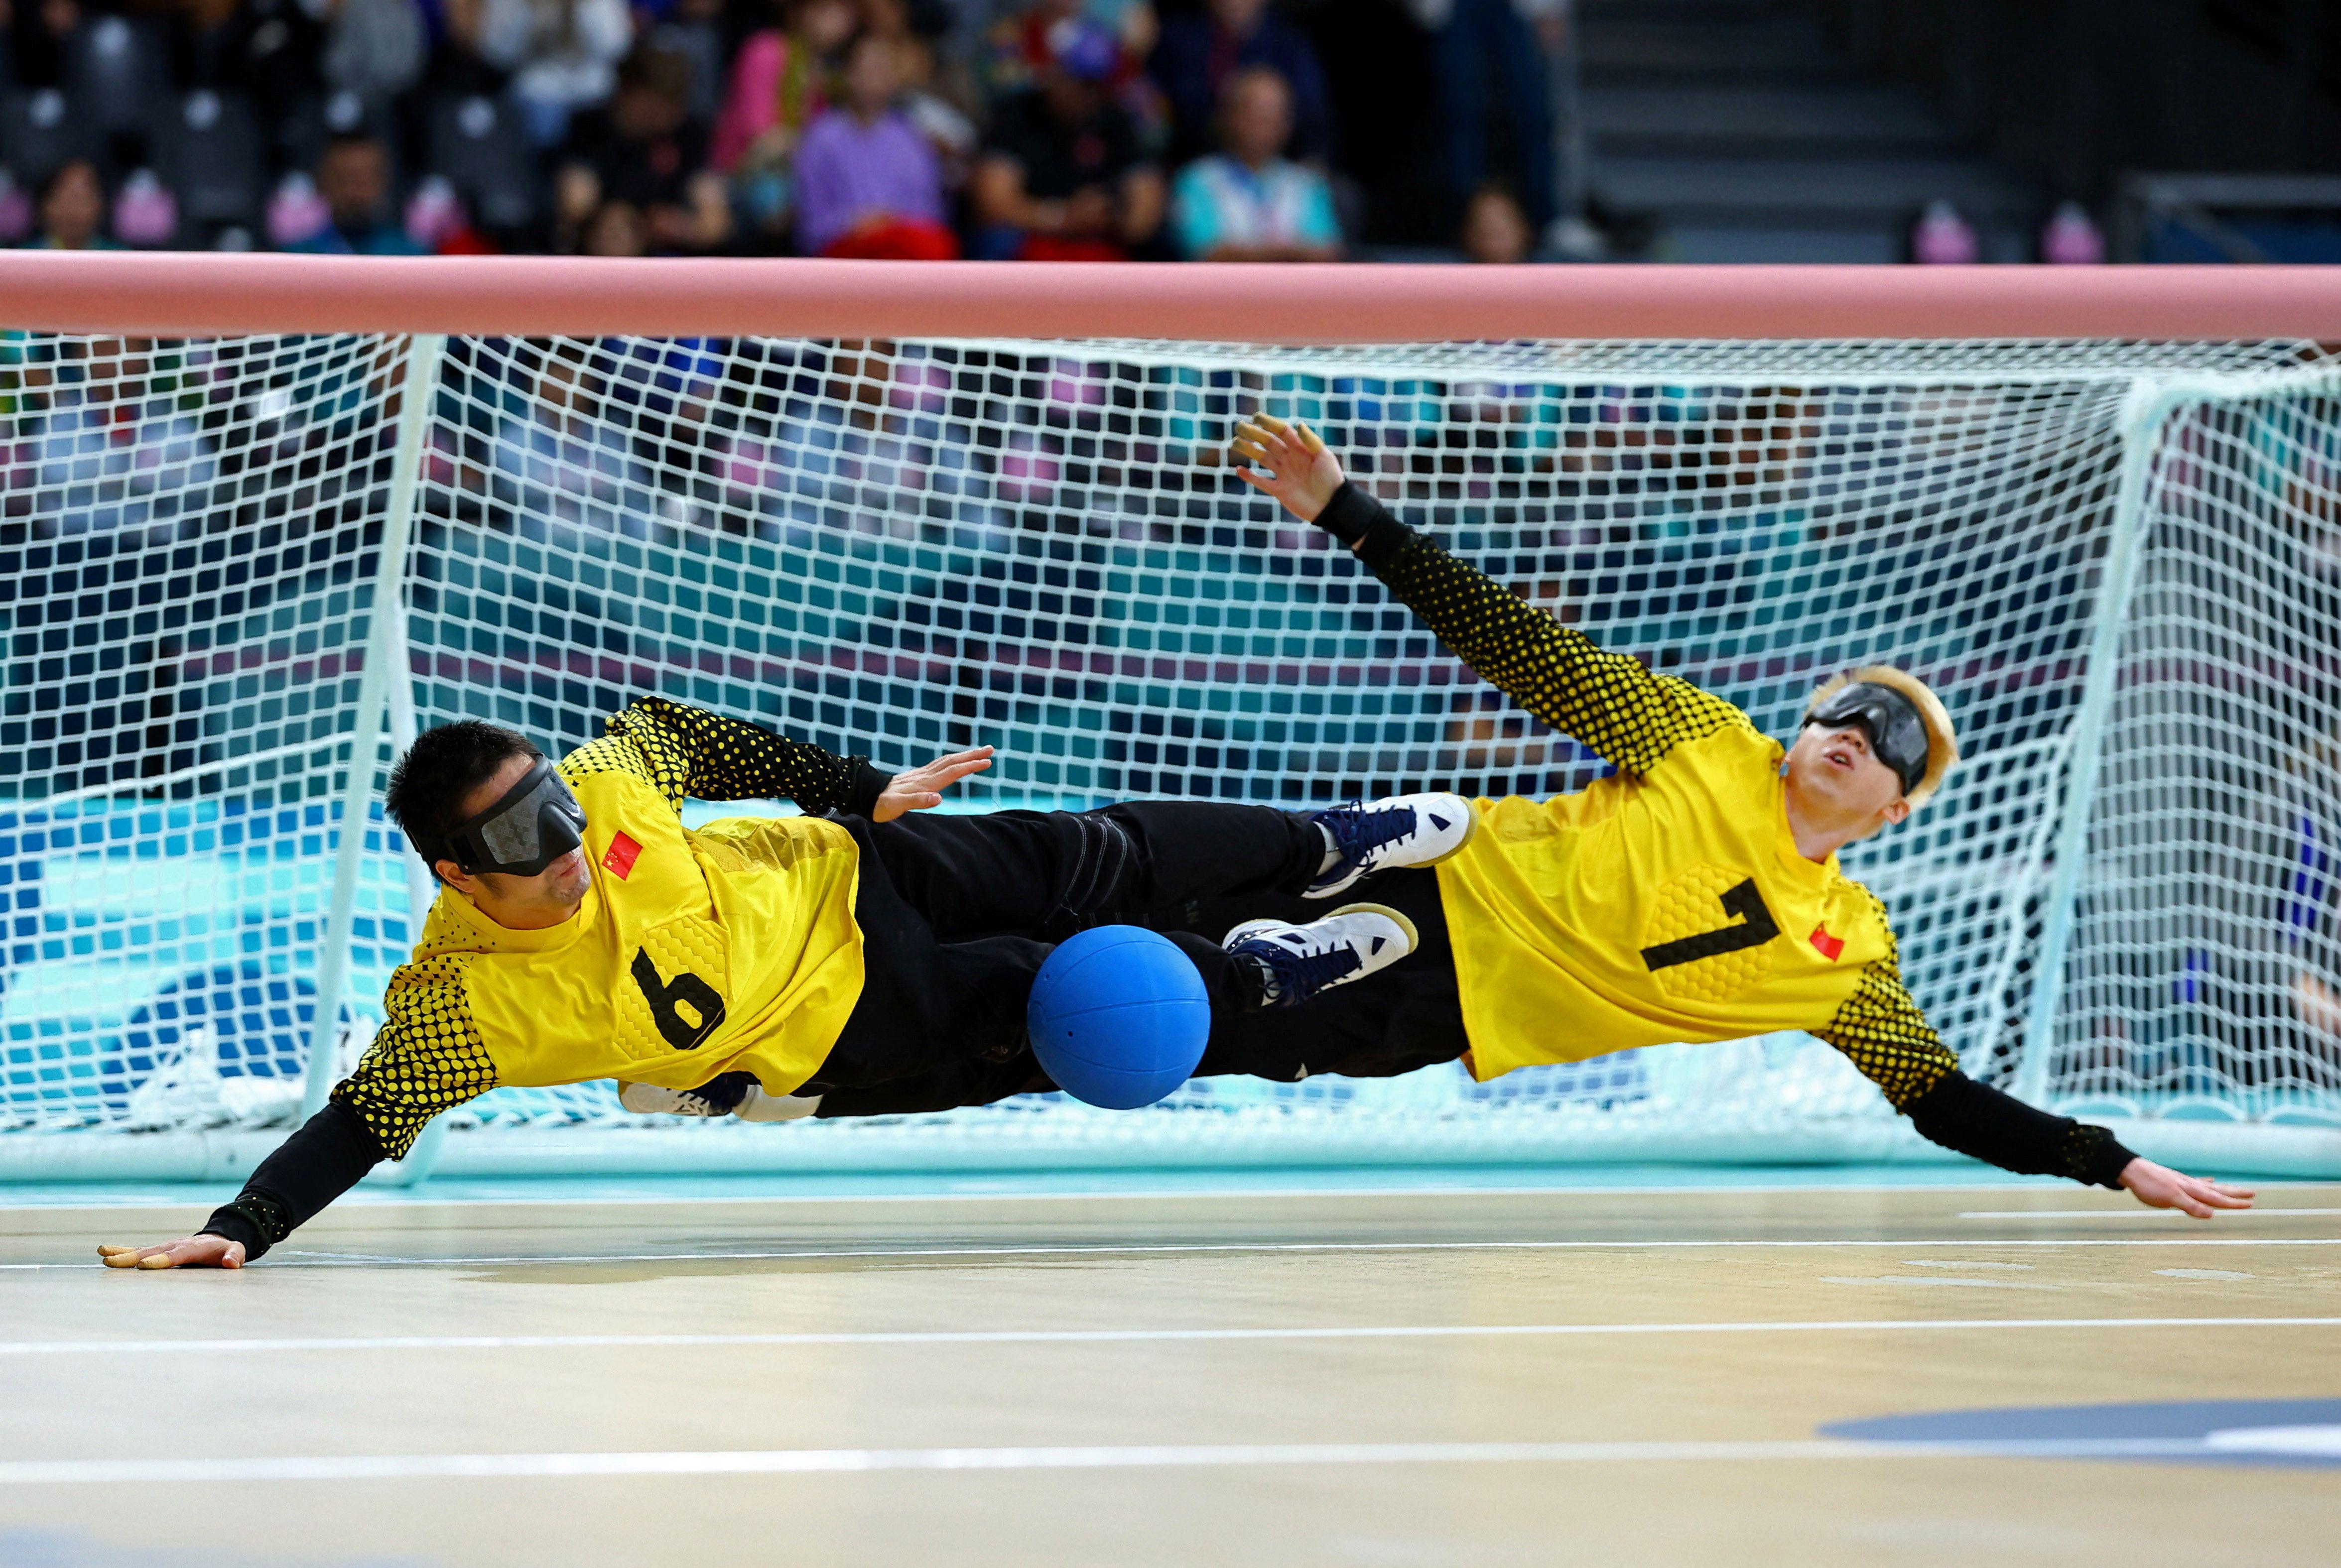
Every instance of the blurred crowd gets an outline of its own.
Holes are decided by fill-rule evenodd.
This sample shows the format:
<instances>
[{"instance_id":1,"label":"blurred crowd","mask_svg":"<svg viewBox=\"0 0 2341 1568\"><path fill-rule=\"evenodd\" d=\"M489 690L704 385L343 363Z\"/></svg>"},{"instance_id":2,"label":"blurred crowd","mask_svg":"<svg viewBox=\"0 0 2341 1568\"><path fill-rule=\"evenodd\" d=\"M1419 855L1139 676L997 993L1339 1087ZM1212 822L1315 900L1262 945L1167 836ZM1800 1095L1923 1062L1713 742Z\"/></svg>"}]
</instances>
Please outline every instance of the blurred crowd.
<instances>
[{"instance_id":1,"label":"blurred crowd","mask_svg":"<svg viewBox=\"0 0 2341 1568\"><path fill-rule=\"evenodd\" d=\"M0 0L0 243L60 248L179 247L366 253L811 254L865 258L1322 260L1360 253L1461 253L1491 263L1530 259L1554 214L1549 61L1568 22L1563 0Z\"/></svg>"}]
</instances>

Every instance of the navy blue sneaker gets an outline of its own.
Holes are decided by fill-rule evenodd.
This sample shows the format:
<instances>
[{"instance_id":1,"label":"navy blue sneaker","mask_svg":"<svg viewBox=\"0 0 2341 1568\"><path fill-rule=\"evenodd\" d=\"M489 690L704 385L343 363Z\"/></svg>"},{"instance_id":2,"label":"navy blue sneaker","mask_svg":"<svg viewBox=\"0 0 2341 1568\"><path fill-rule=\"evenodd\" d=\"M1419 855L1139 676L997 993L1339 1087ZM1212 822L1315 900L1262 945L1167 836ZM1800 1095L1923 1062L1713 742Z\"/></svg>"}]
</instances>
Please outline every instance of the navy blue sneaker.
<instances>
[{"instance_id":1,"label":"navy blue sneaker","mask_svg":"<svg viewBox=\"0 0 2341 1568\"><path fill-rule=\"evenodd\" d=\"M1231 955L1254 962L1261 972L1263 1007L1297 1007L1326 989L1368 976L1411 954L1419 941L1418 930L1404 914L1381 905L1360 903L1343 907L1324 918L1298 926L1272 918L1243 922L1227 932L1221 947Z\"/></svg>"},{"instance_id":2,"label":"navy blue sneaker","mask_svg":"<svg viewBox=\"0 0 2341 1568\"><path fill-rule=\"evenodd\" d=\"M1394 797L1370 802L1354 802L1310 814L1330 840L1326 864L1302 896L1316 899L1338 895L1365 875L1378 870L1433 866L1454 856L1467 845L1476 829L1477 815L1469 800L1458 794L1442 792Z\"/></svg>"}]
</instances>

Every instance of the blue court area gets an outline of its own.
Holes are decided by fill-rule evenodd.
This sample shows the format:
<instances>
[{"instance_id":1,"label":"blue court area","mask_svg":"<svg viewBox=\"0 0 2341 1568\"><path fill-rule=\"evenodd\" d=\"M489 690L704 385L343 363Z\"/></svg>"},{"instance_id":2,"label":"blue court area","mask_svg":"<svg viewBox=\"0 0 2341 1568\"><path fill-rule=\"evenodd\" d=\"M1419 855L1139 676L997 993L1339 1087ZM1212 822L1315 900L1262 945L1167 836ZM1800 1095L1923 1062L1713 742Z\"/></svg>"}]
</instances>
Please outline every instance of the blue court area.
<instances>
[{"instance_id":1,"label":"blue court area","mask_svg":"<svg viewBox=\"0 0 2341 1568\"><path fill-rule=\"evenodd\" d=\"M2341 1468L2341 1398L2200 1401L1938 1412L1836 1423L1821 1429L1827 1435L1882 1444L1964 1444L1979 1452L2017 1457L2142 1461L2150 1463Z\"/></svg>"}]
</instances>

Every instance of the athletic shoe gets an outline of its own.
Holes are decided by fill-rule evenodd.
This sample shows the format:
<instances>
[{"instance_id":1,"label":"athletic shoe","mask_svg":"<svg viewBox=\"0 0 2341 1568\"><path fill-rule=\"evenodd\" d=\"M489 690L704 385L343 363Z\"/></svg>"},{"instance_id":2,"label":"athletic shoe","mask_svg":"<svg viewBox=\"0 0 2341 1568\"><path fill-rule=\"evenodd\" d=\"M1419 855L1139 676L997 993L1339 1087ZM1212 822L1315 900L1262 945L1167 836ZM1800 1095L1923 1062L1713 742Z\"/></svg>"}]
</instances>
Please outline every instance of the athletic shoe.
<instances>
[{"instance_id":1,"label":"athletic shoe","mask_svg":"<svg viewBox=\"0 0 2341 1568\"><path fill-rule=\"evenodd\" d=\"M1311 819L1324 831L1330 845L1326 865L1302 896L1311 898L1334 897L1370 872L1390 868L1430 867L1453 857L1467 845L1476 829L1477 815L1469 801L1459 794L1442 792L1400 796L1368 802L1354 802L1310 814Z\"/></svg>"},{"instance_id":2,"label":"athletic shoe","mask_svg":"<svg viewBox=\"0 0 2341 1568\"><path fill-rule=\"evenodd\" d=\"M620 1101L624 1109L636 1114L659 1114L702 1117L735 1116L745 1121L763 1123L797 1119L813 1114L820 1103L821 1096L777 1096L767 1093L752 1074L742 1071L723 1074L693 1090L675 1090L645 1084L620 1082Z\"/></svg>"},{"instance_id":3,"label":"athletic shoe","mask_svg":"<svg viewBox=\"0 0 2341 1568\"><path fill-rule=\"evenodd\" d=\"M1324 918L1300 926L1276 919L1248 920L1229 930L1221 945L1227 952L1259 965L1262 984L1262 1007L1297 1007L1326 989L1375 973L1413 952L1420 938L1409 918L1382 905L1360 903L1343 907Z\"/></svg>"}]
</instances>

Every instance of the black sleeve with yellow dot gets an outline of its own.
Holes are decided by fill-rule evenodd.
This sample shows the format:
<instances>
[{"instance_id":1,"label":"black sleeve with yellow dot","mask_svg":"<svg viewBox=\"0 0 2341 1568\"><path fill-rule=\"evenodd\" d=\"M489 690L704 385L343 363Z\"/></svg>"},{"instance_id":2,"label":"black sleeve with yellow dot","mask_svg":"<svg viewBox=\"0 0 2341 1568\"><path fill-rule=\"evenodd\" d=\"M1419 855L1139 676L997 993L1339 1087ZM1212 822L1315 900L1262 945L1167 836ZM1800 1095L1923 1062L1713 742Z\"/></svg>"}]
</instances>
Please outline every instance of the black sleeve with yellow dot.
<instances>
[{"instance_id":1,"label":"black sleeve with yellow dot","mask_svg":"<svg viewBox=\"0 0 2341 1568\"><path fill-rule=\"evenodd\" d=\"M352 1075L334 1088L331 1099L353 1111L379 1142L384 1157L403 1159L430 1117L496 1087L497 1072L473 1021L464 987L464 971L473 955L443 952L401 967L384 995L387 1021Z\"/></svg>"},{"instance_id":2,"label":"black sleeve with yellow dot","mask_svg":"<svg viewBox=\"0 0 2341 1568\"><path fill-rule=\"evenodd\" d=\"M1397 599L1413 610L1447 647L1480 676L1545 722L1574 738L1629 775L1645 773L1675 747L1748 720L1737 707L1676 677L1657 674L1631 656L1605 650L1402 523L1367 493L1345 483L1318 521L1339 535L1360 538L1359 556Z\"/></svg>"},{"instance_id":3,"label":"black sleeve with yellow dot","mask_svg":"<svg viewBox=\"0 0 2341 1568\"><path fill-rule=\"evenodd\" d=\"M651 783L677 809L685 798L711 800L789 799L812 816L839 809L867 817L892 776L872 766L866 757L840 757L817 746L787 739L753 723L660 698L646 696L605 720L605 737L571 752L562 769L573 779L601 772L623 771Z\"/></svg>"}]
</instances>

